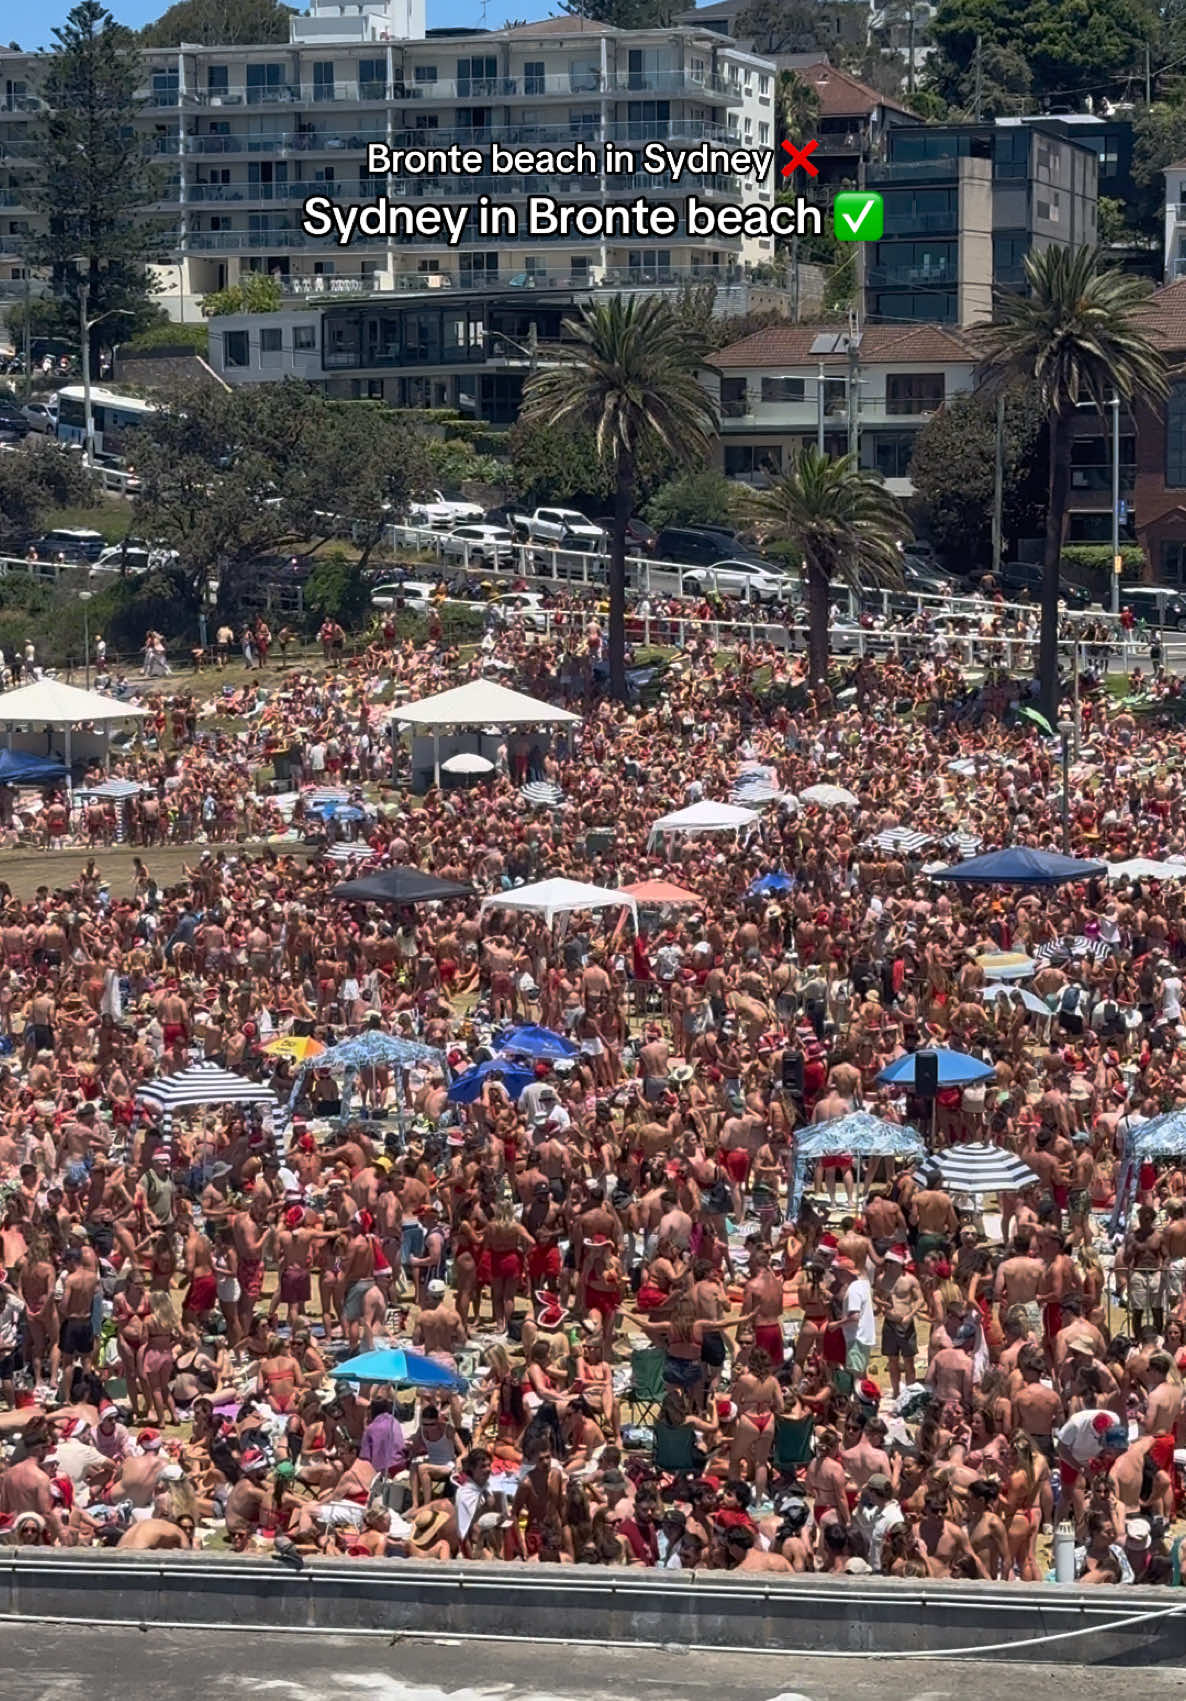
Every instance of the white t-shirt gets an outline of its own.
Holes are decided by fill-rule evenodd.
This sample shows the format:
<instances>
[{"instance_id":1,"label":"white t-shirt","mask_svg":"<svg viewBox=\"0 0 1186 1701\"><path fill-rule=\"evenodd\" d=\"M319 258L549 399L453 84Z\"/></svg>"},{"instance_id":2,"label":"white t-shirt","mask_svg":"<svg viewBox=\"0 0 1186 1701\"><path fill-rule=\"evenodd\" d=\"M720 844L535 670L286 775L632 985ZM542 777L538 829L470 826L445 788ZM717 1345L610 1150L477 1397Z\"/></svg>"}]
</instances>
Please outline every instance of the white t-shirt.
<instances>
[{"instance_id":1,"label":"white t-shirt","mask_svg":"<svg viewBox=\"0 0 1186 1701\"><path fill-rule=\"evenodd\" d=\"M1181 1000L1182 980L1176 976L1168 976L1162 981L1163 1015L1168 1019L1178 1021L1181 1016Z\"/></svg>"},{"instance_id":2,"label":"white t-shirt","mask_svg":"<svg viewBox=\"0 0 1186 1701\"><path fill-rule=\"evenodd\" d=\"M1117 1427L1121 1422L1113 1412L1096 1409L1087 1409L1072 1416L1058 1431L1057 1438L1060 1449L1069 1454L1073 1462L1082 1468L1103 1453L1105 1429L1096 1429L1096 1420L1102 1417L1108 1419L1107 1428Z\"/></svg>"},{"instance_id":3,"label":"white t-shirt","mask_svg":"<svg viewBox=\"0 0 1186 1701\"><path fill-rule=\"evenodd\" d=\"M866 1279L858 1277L849 1283L845 1300L845 1315L842 1324L846 1340L850 1344L872 1347L876 1342L875 1318L870 1284Z\"/></svg>"}]
</instances>

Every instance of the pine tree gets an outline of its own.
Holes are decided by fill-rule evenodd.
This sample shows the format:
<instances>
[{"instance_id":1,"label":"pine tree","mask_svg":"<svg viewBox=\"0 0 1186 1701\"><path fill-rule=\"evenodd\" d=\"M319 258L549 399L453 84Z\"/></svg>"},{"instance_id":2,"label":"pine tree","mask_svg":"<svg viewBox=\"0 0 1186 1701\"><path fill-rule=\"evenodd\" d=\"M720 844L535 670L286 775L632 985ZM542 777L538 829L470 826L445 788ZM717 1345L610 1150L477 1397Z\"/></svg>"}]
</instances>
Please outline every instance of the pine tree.
<instances>
[{"instance_id":1,"label":"pine tree","mask_svg":"<svg viewBox=\"0 0 1186 1701\"><path fill-rule=\"evenodd\" d=\"M93 370L97 370L99 345L125 338L160 316L150 299L151 285L145 262L164 253L164 231L144 220L144 209L159 196L157 175L144 155L133 123L142 71L130 33L96 0L80 0L54 35L56 43L42 90L48 109L39 126L41 162L29 195L33 206L42 216L45 228L31 242L31 263L49 269L54 296L76 308L85 283L87 317L98 321L91 331Z\"/></svg>"}]
</instances>

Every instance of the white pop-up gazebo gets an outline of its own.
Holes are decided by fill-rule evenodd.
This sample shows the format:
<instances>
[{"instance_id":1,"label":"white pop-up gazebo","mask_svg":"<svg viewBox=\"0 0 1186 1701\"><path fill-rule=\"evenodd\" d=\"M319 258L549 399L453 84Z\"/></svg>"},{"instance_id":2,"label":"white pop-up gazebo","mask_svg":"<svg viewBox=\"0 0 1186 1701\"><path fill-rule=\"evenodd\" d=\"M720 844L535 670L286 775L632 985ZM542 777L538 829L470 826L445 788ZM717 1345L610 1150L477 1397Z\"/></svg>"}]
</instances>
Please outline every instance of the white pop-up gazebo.
<instances>
[{"instance_id":1,"label":"white pop-up gazebo","mask_svg":"<svg viewBox=\"0 0 1186 1701\"><path fill-rule=\"evenodd\" d=\"M440 785L440 734L443 729L537 727L579 723L580 717L570 711L534 698L486 678L478 679L411 704L399 705L392 718L399 725L422 729L432 734L434 783Z\"/></svg>"},{"instance_id":2,"label":"white pop-up gazebo","mask_svg":"<svg viewBox=\"0 0 1186 1701\"><path fill-rule=\"evenodd\" d=\"M554 877L537 883L498 893L482 900L481 910L504 909L542 913L550 926L557 915L610 908L629 909L637 928L637 903L630 894L622 890L603 888L562 877Z\"/></svg>"},{"instance_id":3,"label":"white pop-up gazebo","mask_svg":"<svg viewBox=\"0 0 1186 1701\"><path fill-rule=\"evenodd\" d=\"M668 814L656 821L651 828L648 843L652 844L665 834L688 837L706 834L737 832L759 822L759 811L728 803L704 800Z\"/></svg>"},{"instance_id":4,"label":"white pop-up gazebo","mask_svg":"<svg viewBox=\"0 0 1186 1701\"><path fill-rule=\"evenodd\" d=\"M92 727L103 729L105 741L105 763L109 760L111 727L121 721L145 719L147 711L104 694L82 689L54 680L44 679L0 694L0 727L6 728L8 749L13 748L13 732L16 727L43 728L64 732L64 762L69 771L72 755L72 732L75 728Z\"/></svg>"}]
</instances>

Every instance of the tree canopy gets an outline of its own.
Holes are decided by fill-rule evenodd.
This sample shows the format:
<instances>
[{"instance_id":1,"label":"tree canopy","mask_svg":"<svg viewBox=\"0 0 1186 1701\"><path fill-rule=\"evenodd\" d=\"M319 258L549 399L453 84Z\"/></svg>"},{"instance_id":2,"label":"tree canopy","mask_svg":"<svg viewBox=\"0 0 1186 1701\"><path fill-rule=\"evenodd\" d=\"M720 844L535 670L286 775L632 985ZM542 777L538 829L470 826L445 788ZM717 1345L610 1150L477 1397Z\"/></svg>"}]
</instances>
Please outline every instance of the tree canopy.
<instances>
[{"instance_id":1,"label":"tree canopy","mask_svg":"<svg viewBox=\"0 0 1186 1701\"><path fill-rule=\"evenodd\" d=\"M56 444L46 440L30 438L15 451L0 455L0 553L23 552L30 535L40 529L48 513L55 508L85 505L93 499L95 491L93 479L82 465L81 457L62 453Z\"/></svg>"},{"instance_id":2,"label":"tree canopy","mask_svg":"<svg viewBox=\"0 0 1186 1701\"><path fill-rule=\"evenodd\" d=\"M139 41L144 47L177 47L184 42L205 46L283 43L289 42L289 21L296 11L271 0L180 0L140 32Z\"/></svg>"},{"instance_id":3,"label":"tree canopy","mask_svg":"<svg viewBox=\"0 0 1186 1701\"><path fill-rule=\"evenodd\" d=\"M919 520L940 553L988 569L991 564L991 520L995 478L996 395L992 390L953 398L923 426L917 437L910 468ZM1041 531L1046 488L1043 415L1036 393L1024 384L1014 384L1005 393L1003 444L1003 534L1009 540Z\"/></svg>"},{"instance_id":4,"label":"tree canopy","mask_svg":"<svg viewBox=\"0 0 1186 1701\"><path fill-rule=\"evenodd\" d=\"M1057 95L1078 107L1091 93L1115 93L1117 81L1143 65L1143 49L1153 27L1154 9L1146 0L980 0L940 0L929 30L939 50L927 65L927 83L952 104L969 112L975 97L977 40L981 42L980 73L981 114L986 117L1021 110L1020 101Z\"/></svg>"}]
</instances>

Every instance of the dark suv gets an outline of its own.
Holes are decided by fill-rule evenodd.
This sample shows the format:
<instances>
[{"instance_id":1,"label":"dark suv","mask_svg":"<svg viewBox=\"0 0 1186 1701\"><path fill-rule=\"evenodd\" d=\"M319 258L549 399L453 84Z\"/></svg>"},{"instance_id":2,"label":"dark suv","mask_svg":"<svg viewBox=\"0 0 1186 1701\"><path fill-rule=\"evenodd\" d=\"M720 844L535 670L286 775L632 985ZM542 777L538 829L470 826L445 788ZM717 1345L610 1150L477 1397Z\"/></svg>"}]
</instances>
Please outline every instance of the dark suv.
<instances>
[{"instance_id":1,"label":"dark suv","mask_svg":"<svg viewBox=\"0 0 1186 1701\"><path fill-rule=\"evenodd\" d=\"M1043 568L1040 563L1011 561L1003 564L993 576L1007 600L1014 600L1023 593L1036 602L1041 598ZM1069 608L1080 610L1088 608L1092 601L1091 594L1082 587L1062 579L1060 583L1060 596Z\"/></svg>"},{"instance_id":2,"label":"dark suv","mask_svg":"<svg viewBox=\"0 0 1186 1701\"><path fill-rule=\"evenodd\" d=\"M666 527L659 532L652 553L658 563L671 562L687 566L710 566L721 560L750 561L755 564L768 565L757 551L739 542L735 534L723 528L705 527Z\"/></svg>"}]
</instances>

